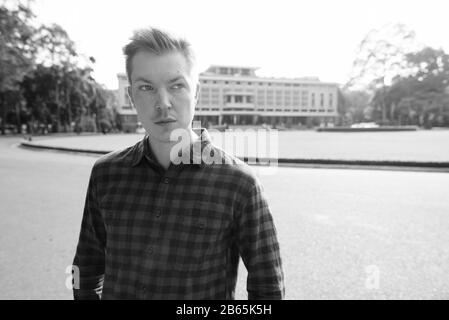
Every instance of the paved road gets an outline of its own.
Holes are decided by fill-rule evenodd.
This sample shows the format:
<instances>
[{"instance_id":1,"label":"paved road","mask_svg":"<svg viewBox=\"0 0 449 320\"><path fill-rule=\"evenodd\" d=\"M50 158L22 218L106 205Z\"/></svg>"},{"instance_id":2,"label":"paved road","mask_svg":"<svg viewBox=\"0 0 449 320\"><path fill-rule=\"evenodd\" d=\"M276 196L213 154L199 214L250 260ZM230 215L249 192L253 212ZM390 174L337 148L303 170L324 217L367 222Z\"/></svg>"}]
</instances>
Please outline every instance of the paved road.
<instances>
[{"instance_id":1,"label":"paved road","mask_svg":"<svg viewBox=\"0 0 449 320\"><path fill-rule=\"evenodd\" d=\"M449 299L449 205L447 198L449 173L291 168L278 168L277 175L261 175L278 230L283 257L287 288L285 297L292 299ZM34 151L15 147L20 138L0 138L0 288L0 299L71 299L71 291L65 288L66 268L72 260L78 235L85 192L90 170L97 157L45 151ZM245 298L245 271L242 265L237 290L237 298Z\"/></svg>"},{"instance_id":2,"label":"paved road","mask_svg":"<svg viewBox=\"0 0 449 320\"><path fill-rule=\"evenodd\" d=\"M270 138L262 134L256 140L256 131L251 131L255 134L247 136L248 142L254 147L240 150L238 141L244 146L245 140L233 140L234 138L243 136L229 133L209 132L215 144L226 149L230 153L239 156L252 156L256 154L255 145L265 146L258 151L260 156L296 159L328 159L351 160L376 160L434 162L449 162L449 149L446 142L449 141L449 130L421 130L413 132L358 132L346 133L303 131L279 131L278 136L274 135ZM42 136L34 139L33 143L51 146L109 151L131 145L142 139L143 134L111 134L109 135L100 135L60 137L56 139L52 136Z\"/></svg>"}]
</instances>

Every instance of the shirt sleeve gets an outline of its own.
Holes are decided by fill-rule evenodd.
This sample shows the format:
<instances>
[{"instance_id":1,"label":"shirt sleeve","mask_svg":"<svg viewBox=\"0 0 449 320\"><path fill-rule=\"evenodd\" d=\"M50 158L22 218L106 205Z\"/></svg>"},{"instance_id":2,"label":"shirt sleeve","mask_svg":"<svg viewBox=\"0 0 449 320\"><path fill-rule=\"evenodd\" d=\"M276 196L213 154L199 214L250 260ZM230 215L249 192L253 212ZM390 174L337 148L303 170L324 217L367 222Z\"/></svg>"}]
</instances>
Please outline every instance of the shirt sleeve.
<instances>
[{"instance_id":1,"label":"shirt sleeve","mask_svg":"<svg viewBox=\"0 0 449 320\"><path fill-rule=\"evenodd\" d=\"M96 196L96 188L94 178L94 171L93 169L89 182L85 203L78 244L73 262L74 277L73 293L75 300L88 299L101 299L101 295L103 286L105 263L105 255L106 233L103 221L98 204Z\"/></svg>"},{"instance_id":2,"label":"shirt sleeve","mask_svg":"<svg viewBox=\"0 0 449 320\"><path fill-rule=\"evenodd\" d=\"M283 299L285 294L284 281L280 252L275 225L267 202L262 192L262 186L256 181L243 208L237 218L237 244L239 251L248 273L247 284L248 300L260 299L273 300Z\"/></svg>"}]
</instances>

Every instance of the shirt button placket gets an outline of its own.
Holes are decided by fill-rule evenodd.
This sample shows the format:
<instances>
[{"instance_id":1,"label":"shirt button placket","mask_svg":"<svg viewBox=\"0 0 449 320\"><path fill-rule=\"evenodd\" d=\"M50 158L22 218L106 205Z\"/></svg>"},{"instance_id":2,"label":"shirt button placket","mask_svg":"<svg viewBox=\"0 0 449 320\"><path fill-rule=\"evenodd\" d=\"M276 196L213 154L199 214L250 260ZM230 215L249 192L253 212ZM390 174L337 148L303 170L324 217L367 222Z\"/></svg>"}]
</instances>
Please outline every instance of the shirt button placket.
<instances>
[{"instance_id":1,"label":"shirt button placket","mask_svg":"<svg viewBox=\"0 0 449 320\"><path fill-rule=\"evenodd\" d=\"M140 287L141 298L144 299L146 299L147 294L147 290L146 286L142 284Z\"/></svg>"}]
</instances>

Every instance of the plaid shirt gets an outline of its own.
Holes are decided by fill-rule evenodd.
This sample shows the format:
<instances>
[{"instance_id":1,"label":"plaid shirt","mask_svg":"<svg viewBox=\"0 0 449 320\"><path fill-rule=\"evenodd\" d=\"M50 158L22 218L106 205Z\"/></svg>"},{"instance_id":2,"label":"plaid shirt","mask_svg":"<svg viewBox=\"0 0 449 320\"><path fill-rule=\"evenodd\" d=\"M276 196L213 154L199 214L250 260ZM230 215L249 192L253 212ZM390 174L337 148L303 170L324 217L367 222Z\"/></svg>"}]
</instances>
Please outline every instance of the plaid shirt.
<instances>
[{"instance_id":1,"label":"plaid shirt","mask_svg":"<svg viewBox=\"0 0 449 320\"><path fill-rule=\"evenodd\" d=\"M223 157L227 164L206 164L197 149L190 145L192 163L173 165L166 170L156 161L149 145L148 136L132 147L106 155L97 160L92 170L87 193L79 240L73 264L79 270L79 279L75 279L74 295L76 299L234 299L239 259L241 257L248 271L247 288L249 299L282 299L284 295L283 273L275 226L260 183L247 165L213 145L206 130L201 129L200 150L207 148Z\"/></svg>"}]
</instances>

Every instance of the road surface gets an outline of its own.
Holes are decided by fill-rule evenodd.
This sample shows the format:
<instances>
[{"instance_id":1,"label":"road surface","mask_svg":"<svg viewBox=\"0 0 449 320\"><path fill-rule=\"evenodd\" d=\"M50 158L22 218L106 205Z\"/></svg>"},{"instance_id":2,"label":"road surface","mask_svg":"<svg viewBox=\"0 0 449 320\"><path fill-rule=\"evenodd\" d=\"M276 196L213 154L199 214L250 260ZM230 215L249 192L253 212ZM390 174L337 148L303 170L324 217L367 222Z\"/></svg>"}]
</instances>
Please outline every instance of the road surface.
<instances>
[{"instance_id":1,"label":"road surface","mask_svg":"<svg viewBox=\"0 0 449 320\"><path fill-rule=\"evenodd\" d=\"M447 196L449 184L449 173L296 168L278 168L275 175L260 174L278 231L284 265L287 299L449 299L449 203ZM0 299L72 299L71 291L66 288L66 268L71 264L77 241L88 178L96 156L23 149L16 146L20 141L18 137L0 138L0 288ZM245 268L241 265L236 297L245 300Z\"/></svg>"}]
</instances>

